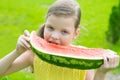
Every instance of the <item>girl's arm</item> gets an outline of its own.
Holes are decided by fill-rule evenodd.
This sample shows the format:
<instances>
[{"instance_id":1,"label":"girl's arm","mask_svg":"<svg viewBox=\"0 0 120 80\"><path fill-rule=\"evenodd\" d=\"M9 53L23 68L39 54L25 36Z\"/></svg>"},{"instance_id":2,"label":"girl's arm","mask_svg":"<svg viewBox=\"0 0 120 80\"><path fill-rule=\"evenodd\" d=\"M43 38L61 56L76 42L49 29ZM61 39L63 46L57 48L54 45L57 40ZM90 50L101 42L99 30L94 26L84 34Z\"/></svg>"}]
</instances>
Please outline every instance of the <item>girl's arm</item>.
<instances>
[{"instance_id":1,"label":"girl's arm","mask_svg":"<svg viewBox=\"0 0 120 80\"><path fill-rule=\"evenodd\" d=\"M105 75L106 77L107 72L103 73L105 72L99 71L99 68L96 72L93 80L105 80Z\"/></svg>"},{"instance_id":2,"label":"girl's arm","mask_svg":"<svg viewBox=\"0 0 120 80\"><path fill-rule=\"evenodd\" d=\"M3 75L5 71L9 68L12 63L20 54L18 54L17 55L16 50L13 50L12 52L2 59L0 61L0 75Z\"/></svg>"},{"instance_id":3,"label":"girl's arm","mask_svg":"<svg viewBox=\"0 0 120 80\"><path fill-rule=\"evenodd\" d=\"M23 53L27 50L30 50L29 39L30 34L29 33L26 29L24 33L24 34L19 37L17 44L16 49L14 50L9 54L0 60L0 76L2 76L4 74L14 72L18 70L16 67L16 65L19 69L19 65L18 67L16 64L23 63L26 64L22 66L25 67L25 66L29 65L24 63L30 60L26 57L30 55L21 54Z\"/></svg>"},{"instance_id":4,"label":"girl's arm","mask_svg":"<svg viewBox=\"0 0 120 80\"><path fill-rule=\"evenodd\" d=\"M86 79L84 80L93 80L95 72L94 74L94 70L87 70L86 73Z\"/></svg>"},{"instance_id":5,"label":"girl's arm","mask_svg":"<svg viewBox=\"0 0 120 80\"><path fill-rule=\"evenodd\" d=\"M1 60L0 61L1 62L0 65L0 77L3 76L7 75L14 72L18 71L31 65L32 65L34 57L34 53L33 55L32 51L28 50L27 51L19 56L16 52L15 54L15 51L11 52L11 53ZM15 57L20 56L17 58Z\"/></svg>"},{"instance_id":6,"label":"girl's arm","mask_svg":"<svg viewBox=\"0 0 120 80\"><path fill-rule=\"evenodd\" d=\"M91 70L88 71L87 71L86 75L86 79L84 80L104 80L106 73L102 73L104 72L100 73L98 69L96 72Z\"/></svg>"}]
</instances>

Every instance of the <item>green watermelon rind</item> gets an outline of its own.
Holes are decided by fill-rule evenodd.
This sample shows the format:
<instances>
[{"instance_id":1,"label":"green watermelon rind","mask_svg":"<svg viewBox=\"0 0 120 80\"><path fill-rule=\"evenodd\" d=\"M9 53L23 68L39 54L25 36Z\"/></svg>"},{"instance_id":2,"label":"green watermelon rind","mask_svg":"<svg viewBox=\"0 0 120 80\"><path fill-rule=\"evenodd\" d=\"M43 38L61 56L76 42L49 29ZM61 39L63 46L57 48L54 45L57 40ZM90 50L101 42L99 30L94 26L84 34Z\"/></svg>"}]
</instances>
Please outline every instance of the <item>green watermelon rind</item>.
<instances>
[{"instance_id":1,"label":"green watermelon rind","mask_svg":"<svg viewBox=\"0 0 120 80\"><path fill-rule=\"evenodd\" d=\"M35 51L35 53L38 57L44 61L45 61L52 64L63 67L66 67L74 69L82 69L80 70L94 69L99 68L103 63L103 59L91 59L77 58L70 57L57 55L50 54L41 50L37 50L31 43L31 46L34 53Z\"/></svg>"}]
</instances>

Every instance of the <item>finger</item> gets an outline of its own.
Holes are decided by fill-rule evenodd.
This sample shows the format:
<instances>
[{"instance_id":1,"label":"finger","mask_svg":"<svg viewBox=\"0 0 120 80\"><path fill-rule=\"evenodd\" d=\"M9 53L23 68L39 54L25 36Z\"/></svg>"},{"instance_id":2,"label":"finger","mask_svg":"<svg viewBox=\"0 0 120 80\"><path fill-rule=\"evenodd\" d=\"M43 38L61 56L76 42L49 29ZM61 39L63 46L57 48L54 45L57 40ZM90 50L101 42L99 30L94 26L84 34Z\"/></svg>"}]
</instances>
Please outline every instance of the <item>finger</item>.
<instances>
[{"instance_id":1,"label":"finger","mask_svg":"<svg viewBox=\"0 0 120 80\"><path fill-rule=\"evenodd\" d=\"M119 64L119 58L120 58L117 54L114 59L115 59L115 63L114 67L117 67Z\"/></svg>"},{"instance_id":2,"label":"finger","mask_svg":"<svg viewBox=\"0 0 120 80\"><path fill-rule=\"evenodd\" d=\"M113 56L109 56L109 68L114 68L118 66L119 62L119 56L115 55Z\"/></svg>"},{"instance_id":3,"label":"finger","mask_svg":"<svg viewBox=\"0 0 120 80\"><path fill-rule=\"evenodd\" d=\"M111 55L116 55L117 53L109 49L107 49L108 54Z\"/></svg>"},{"instance_id":4,"label":"finger","mask_svg":"<svg viewBox=\"0 0 120 80\"><path fill-rule=\"evenodd\" d=\"M27 30L25 30L24 33L25 36L30 36L30 32Z\"/></svg>"},{"instance_id":5,"label":"finger","mask_svg":"<svg viewBox=\"0 0 120 80\"><path fill-rule=\"evenodd\" d=\"M22 38L28 42L30 41L30 38L26 36L23 35Z\"/></svg>"},{"instance_id":6,"label":"finger","mask_svg":"<svg viewBox=\"0 0 120 80\"><path fill-rule=\"evenodd\" d=\"M106 56L103 56L104 61L103 66L104 68L108 67L108 65L107 61L108 61Z\"/></svg>"},{"instance_id":7,"label":"finger","mask_svg":"<svg viewBox=\"0 0 120 80\"><path fill-rule=\"evenodd\" d=\"M28 42L23 39L21 39L21 45L27 49L31 48L30 47L30 44Z\"/></svg>"},{"instance_id":8,"label":"finger","mask_svg":"<svg viewBox=\"0 0 120 80\"><path fill-rule=\"evenodd\" d=\"M25 48L25 44L24 46L23 42L21 38L18 43L19 45Z\"/></svg>"},{"instance_id":9,"label":"finger","mask_svg":"<svg viewBox=\"0 0 120 80\"><path fill-rule=\"evenodd\" d=\"M115 60L113 56L109 56L108 58L109 60L108 65L109 63L109 68L114 68Z\"/></svg>"}]
</instances>

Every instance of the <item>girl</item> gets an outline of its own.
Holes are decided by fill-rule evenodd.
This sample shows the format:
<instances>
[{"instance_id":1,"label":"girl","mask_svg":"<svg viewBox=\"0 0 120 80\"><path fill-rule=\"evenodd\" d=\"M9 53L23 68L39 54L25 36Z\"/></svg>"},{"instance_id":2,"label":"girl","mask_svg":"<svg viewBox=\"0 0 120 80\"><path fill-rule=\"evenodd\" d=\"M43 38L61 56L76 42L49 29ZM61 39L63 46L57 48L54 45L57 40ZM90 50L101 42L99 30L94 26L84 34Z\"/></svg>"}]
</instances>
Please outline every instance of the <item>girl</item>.
<instances>
[{"instance_id":1,"label":"girl","mask_svg":"<svg viewBox=\"0 0 120 80\"><path fill-rule=\"evenodd\" d=\"M20 70L29 66L35 67L34 68L35 80L104 80L106 73L111 69L117 67L119 62L119 57L113 52L111 51L109 52L114 54L107 56L103 56L104 60L104 64L94 73L94 71L90 70L83 70L71 69L52 65L41 60L32 52L30 48L29 41L30 34L26 29L24 33L24 34L19 37L17 45L15 50L14 50L9 54L2 59L0 61L0 76L4 76L9 74ZM81 12L78 3L75 2L75 0L57 0L50 8L48 11L45 24L44 24L38 32L38 36L42 37L43 38L48 42L59 45L67 46L71 46L71 41L77 37L79 33L79 29L78 28L81 16Z\"/></svg>"}]
</instances>

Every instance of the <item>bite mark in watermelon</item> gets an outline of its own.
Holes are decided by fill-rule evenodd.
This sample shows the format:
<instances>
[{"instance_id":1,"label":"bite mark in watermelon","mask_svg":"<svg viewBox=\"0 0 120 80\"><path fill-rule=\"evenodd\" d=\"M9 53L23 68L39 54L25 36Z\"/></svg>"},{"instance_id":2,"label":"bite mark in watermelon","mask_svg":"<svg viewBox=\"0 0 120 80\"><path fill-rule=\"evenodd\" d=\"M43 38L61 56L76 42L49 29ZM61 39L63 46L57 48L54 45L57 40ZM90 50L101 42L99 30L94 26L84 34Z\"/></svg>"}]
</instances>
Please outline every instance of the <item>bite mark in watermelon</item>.
<instances>
[{"instance_id":1,"label":"bite mark in watermelon","mask_svg":"<svg viewBox=\"0 0 120 80\"><path fill-rule=\"evenodd\" d=\"M103 55L106 51L104 49L98 48L82 48L75 46L62 46L51 43L48 42L38 36L37 36L35 32L32 32L30 38L30 42L32 49L37 56L41 59L49 63L59 66L71 68L78 69L94 69L100 67L103 63L103 59L102 57Z\"/></svg>"}]
</instances>

